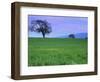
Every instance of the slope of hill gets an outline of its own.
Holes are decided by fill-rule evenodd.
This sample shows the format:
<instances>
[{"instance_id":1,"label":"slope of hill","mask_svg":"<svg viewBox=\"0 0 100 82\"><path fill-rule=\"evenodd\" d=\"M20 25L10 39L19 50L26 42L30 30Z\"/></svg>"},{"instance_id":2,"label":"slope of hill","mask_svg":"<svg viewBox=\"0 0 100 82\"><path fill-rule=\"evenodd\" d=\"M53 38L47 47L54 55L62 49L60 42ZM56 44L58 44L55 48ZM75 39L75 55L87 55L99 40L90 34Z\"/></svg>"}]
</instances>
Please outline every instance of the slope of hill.
<instances>
[{"instance_id":1,"label":"slope of hill","mask_svg":"<svg viewBox=\"0 0 100 82\"><path fill-rule=\"evenodd\" d=\"M76 35L75 33L75 38L82 38L83 39L88 37L88 34L86 33L77 33Z\"/></svg>"}]
</instances>

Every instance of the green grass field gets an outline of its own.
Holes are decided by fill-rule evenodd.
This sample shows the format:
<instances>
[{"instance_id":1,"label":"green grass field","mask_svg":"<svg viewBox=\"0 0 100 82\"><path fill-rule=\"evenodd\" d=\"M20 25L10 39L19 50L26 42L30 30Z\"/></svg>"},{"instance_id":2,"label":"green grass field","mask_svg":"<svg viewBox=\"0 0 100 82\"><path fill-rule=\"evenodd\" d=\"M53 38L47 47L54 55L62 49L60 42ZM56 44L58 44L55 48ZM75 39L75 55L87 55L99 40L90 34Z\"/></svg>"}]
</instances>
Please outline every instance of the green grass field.
<instances>
[{"instance_id":1,"label":"green grass field","mask_svg":"<svg viewBox=\"0 0 100 82\"><path fill-rule=\"evenodd\" d=\"M58 38L44 38L46 39L40 38L29 38L28 41L28 66L40 66L55 65L65 65L80 64L86 64L87 62L87 40L85 39L70 39L64 38L66 39Z\"/></svg>"}]
</instances>

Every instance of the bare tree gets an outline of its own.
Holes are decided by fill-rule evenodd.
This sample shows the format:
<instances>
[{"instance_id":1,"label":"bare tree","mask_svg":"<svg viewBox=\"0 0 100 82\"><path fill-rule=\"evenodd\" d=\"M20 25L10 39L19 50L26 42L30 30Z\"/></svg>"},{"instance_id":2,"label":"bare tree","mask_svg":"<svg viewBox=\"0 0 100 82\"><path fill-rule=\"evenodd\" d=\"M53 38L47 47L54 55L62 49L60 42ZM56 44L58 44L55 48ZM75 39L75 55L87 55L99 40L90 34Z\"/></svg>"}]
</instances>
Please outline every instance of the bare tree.
<instances>
[{"instance_id":1,"label":"bare tree","mask_svg":"<svg viewBox=\"0 0 100 82\"><path fill-rule=\"evenodd\" d=\"M43 37L44 39L45 37L45 35L51 33L52 31L51 25L46 21L44 20L35 20L31 22L31 25L30 30L35 32L42 33Z\"/></svg>"}]
</instances>

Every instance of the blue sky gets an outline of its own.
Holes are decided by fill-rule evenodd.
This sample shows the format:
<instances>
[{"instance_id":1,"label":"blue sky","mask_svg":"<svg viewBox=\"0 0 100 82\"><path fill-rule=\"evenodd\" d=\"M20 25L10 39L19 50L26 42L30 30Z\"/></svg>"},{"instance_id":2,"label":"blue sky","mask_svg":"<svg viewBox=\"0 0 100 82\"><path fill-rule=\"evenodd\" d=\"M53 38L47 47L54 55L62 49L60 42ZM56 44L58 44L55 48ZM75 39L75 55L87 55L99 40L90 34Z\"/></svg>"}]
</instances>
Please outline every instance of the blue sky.
<instances>
[{"instance_id":1,"label":"blue sky","mask_svg":"<svg viewBox=\"0 0 100 82\"><path fill-rule=\"evenodd\" d=\"M66 36L70 34L85 33L87 33L88 29L87 31L88 25L88 18L86 17L76 17L62 16L51 16L41 15L43 16L39 15L29 15L28 18L28 26L31 26L31 21L34 20L45 20L49 23L50 23L52 28L52 32L51 33L46 35L46 37L58 37L65 36L66 34ZM29 31L28 36L31 37L42 37L42 34L41 33L33 32Z\"/></svg>"}]
</instances>

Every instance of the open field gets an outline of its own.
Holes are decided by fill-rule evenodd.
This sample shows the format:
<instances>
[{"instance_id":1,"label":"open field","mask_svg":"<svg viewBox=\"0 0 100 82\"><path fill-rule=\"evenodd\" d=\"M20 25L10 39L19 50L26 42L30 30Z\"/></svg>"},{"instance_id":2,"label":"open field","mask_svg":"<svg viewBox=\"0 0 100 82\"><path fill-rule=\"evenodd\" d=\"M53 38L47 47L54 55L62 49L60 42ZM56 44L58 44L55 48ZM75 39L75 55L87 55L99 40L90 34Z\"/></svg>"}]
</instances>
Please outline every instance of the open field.
<instances>
[{"instance_id":1,"label":"open field","mask_svg":"<svg viewBox=\"0 0 100 82\"><path fill-rule=\"evenodd\" d=\"M76 39L60 38L44 38L46 39L40 38L28 38L28 66L39 66L54 65L65 65L80 64L86 64L87 62L87 40L85 39Z\"/></svg>"}]
</instances>

